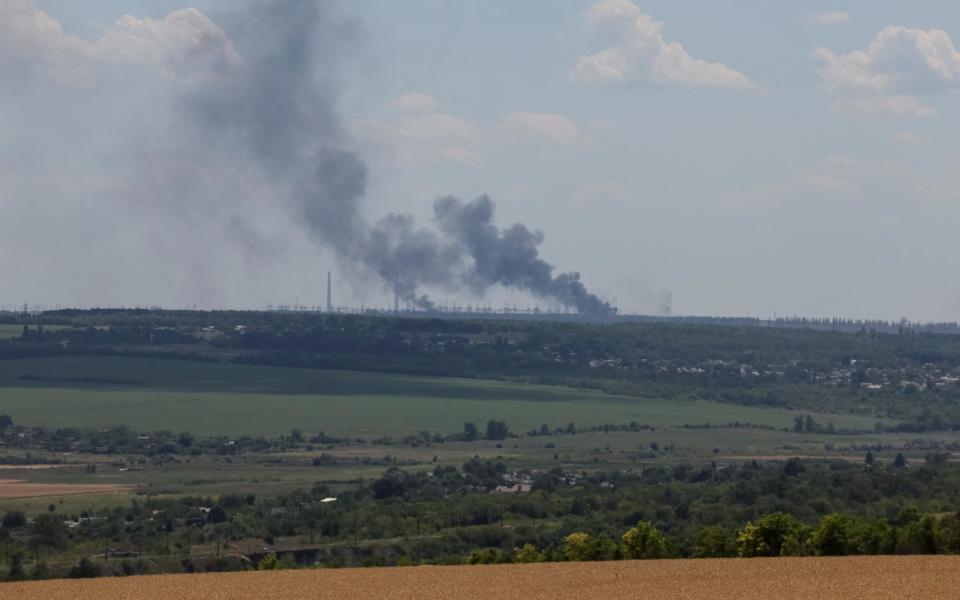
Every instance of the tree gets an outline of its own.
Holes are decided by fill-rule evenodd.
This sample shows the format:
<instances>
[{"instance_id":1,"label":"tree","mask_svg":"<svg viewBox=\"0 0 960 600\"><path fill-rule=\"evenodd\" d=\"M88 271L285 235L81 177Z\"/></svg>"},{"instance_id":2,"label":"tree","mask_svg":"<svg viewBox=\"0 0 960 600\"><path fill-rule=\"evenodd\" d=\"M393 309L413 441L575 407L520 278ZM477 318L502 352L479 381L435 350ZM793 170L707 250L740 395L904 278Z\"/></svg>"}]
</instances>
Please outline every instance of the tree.
<instances>
[{"instance_id":1,"label":"tree","mask_svg":"<svg viewBox=\"0 0 960 600\"><path fill-rule=\"evenodd\" d=\"M487 424L486 431L486 440L505 440L508 436L509 431L506 423L503 421L490 420Z\"/></svg>"},{"instance_id":2,"label":"tree","mask_svg":"<svg viewBox=\"0 0 960 600\"><path fill-rule=\"evenodd\" d=\"M788 459L784 465L783 470L784 475L791 477L796 477L803 473L806 469L801 459L795 457Z\"/></svg>"},{"instance_id":3,"label":"tree","mask_svg":"<svg viewBox=\"0 0 960 600\"><path fill-rule=\"evenodd\" d=\"M477 439L478 435L478 429L476 423L472 422L464 422L464 431L463 436L466 441L473 441Z\"/></svg>"},{"instance_id":4,"label":"tree","mask_svg":"<svg viewBox=\"0 0 960 600\"><path fill-rule=\"evenodd\" d=\"M875 457L872 451L868 450L865 456L864 462L867 467L872 467L875 465L876 461Z\"/></svg>"},{"instance_id":5,"label":"tree","mask_svg":"<svg viewBox=\"0 0 960 600\"><path fill-rule=\"evenodd\" d=\"M404 471L396 467L390 467L383 476L374 482L372 487L374 495L377 499L382 499L394 497L401 497L405 495L407 491L408 474Z\"/></svg>"},{"instance_id":6,"label":"tree","mask_svg":"<svg viewBox=\"0 0 960 600\"><path fill-rule=\"evenodd\" d=\"M53 514L48 512L37 516L33 523L33 533L37 542L44 547L59 549L65 547L67 540L66 529L63 523L62 519Z\"/></svg>"},{"instance_id":7,"label":"tree","mask_svg":"<svg viewBox=\"0 0 960 600\"><path fill-rule=\"evenodd\" d=\"M21 553L17 552L10 557L9 568L7 576L7 581L21 581L26 579L26 575L23 563L23 557Z\"/></svg>"},{"instance_id":8,"label":"tree","mask_svg":"<svg viewBox=\"0 0 960 600\"><path fill-rule=\"evenodd\" d=\"M276 570L280 567L277 557L275 553L269 553L262 558L259 562L257 566L257 570Z\"/></svg>"},{"instance_id":9,"label":"tree","mask_svg":"<svg viewBox=\"0 0 960 600\"><path fill-rule=\"evenodd\" d=\"M21 511L9 511L4 516L0 524L3 528L16 529L14 528L24 527L27 523L26 515Z\"/></svg>"},{"instance_id":10,"label":"tree","mask_svg":"<svg viewBox=\"0 0 960 600\"><path fill-rule=\"evenodd\" d=\"M847 554L872 555L889 554L893 553L895 542L894 529L884 520L859 517L850 517L847 527Z\"/></svg>"},{"instance_id":11,"label":"tree","mask_svg":"<svg viewBox=\"0 0 960 600\"><path fill-rule=\"evenodd\" d=\"M848 530L850 523L848 518L837 513L824 517L818 525L811 533L809 537L809 546L813 554L819 556L840 556L848 554Z\"/></svg>"},{"instance_id":12,"label":"tree","mask_svg":"<svg viewBox=\"0 0 960 600\"><path fill-rule=\"evenodd\" d=\"M494 564L502 562L501 554L496 548L484 548L471 551L466 560L467 564Z\"/></svg>"},{"instance_id":13,"label":"tree","mask_svg":"<svg viewBox=\"0 0 960 600\"><path fill-rule=\"evenodd\" d=\"M960 554L960 513L956 513L942 518L937 529L937 541L938 549L943 552L949 554Z\"/></svg>"},{"instance_id":14,"label":"tree","mask_svg":"<svg viewBox=\"0 0 960 600\"><path fill-rule=\"evenodd\" d=\"M654 559L668 557L671 553L668 539L648 521L642 521L625 533L621 538L624 556L631 559Z\"/></svg>"},{"instance_id":15,"label":"tree","mask_svg":"<svg viewBox=\"0 0 960 600\"><path fill-rule=\"evenodd\" d=\"M765 516L755 521L748 523L738 534L736 543L738 554L742 557L775 556L784 555L785 549L792 553L801 537L803 526L801 522L791 515L777 512Z\"/></svg>"},{"instance_id":16,"label":"tree","mask_svg":"<svg viewBox=\"0 0 960 600\"><path fill-rule=\"evenodd\" d=\"M907 461L905 457L902 453L898 453L895 458L894 463L895 468L903 468L907 466Z\"/></svg>"},{"instance_id":17,"label":"tree","mask_svg":"<svg viewBox=\"0 0 960 600\"><path fill-rule=\"evenodd\" d=\"M609 538L591 535L585 532L574 532L564 538L563 554L566 559L572 561L590 561L609 560L616 557L616 544Z\"/></svg>"},{"instance_id":18,"label":"tree","mask_svg":"<svg viewBox=\"0 0 960 600\"><path fill-rule=\"evenodd\" d=\"M527 543L521 548L516 548L514 554L514 562L519 563L530 563L543 562L545 558L544 554L537 549L533 544Z\"/></svg>"},{"instance_id":19,"label":"tree","mask_svg":"<svg viewBox=\"0 0 960 600\"><path fill-rule=\"evenodd\" d=\"M207 515L207 521L212 524L218 524L226 522L228 518L226 511L219 505L214 505L211 509Z\"/></svg>"},{"instance_id":20,"label":"tree","mask_svg":"<svg viewBox=\"0 0 960 600\"><path fill-rule=\"evenodd\" d=\"M96 578L101 576L102 572L100 567L85 556L77 565L71 568L67 576L75 579L80 578Z\"/></svg>"},{"instance_id":21,"label":"tree","mask_svg":"<svg viewBox=\"0 0 960 600\"><path fill-rule=\"evenodd\" d=\"M303 433L300 429L296 429L296 428L291 430L290 438L293 443L301 443L303 440Z\"/></svg>"},{"instance_id":22,"label":"tree","mask_svg":"<svg viewBox=\"0 0 960 600\"><path fill-rule=\"evenodd\" d=\"M736 556L736 535L731 531L723 527L715 526L708 526L699 530L694 547L693 556L696 558L718 558Z\"/></svg>"},{"instance_id":23,"label":"tree","mask_svg":"<svg viewBox=\"0 0 960 600\"><path fill-rule=\"evenodd\" d=\"M896 554L937 554L937 524L935 518L930 515L922 515L917 519L907 523L898 529L896 533Z\"/></svg>"},{"instance_id":24,"label":"tree","mask_svg":"<svg viewBox=\"0 0 960 600\"><path fill-rule=\"evenodd\" d=\"M3 431L13 426L13 420L11 416L3 413L0 417L0 431Z\"/></svg>"}]
</instances>

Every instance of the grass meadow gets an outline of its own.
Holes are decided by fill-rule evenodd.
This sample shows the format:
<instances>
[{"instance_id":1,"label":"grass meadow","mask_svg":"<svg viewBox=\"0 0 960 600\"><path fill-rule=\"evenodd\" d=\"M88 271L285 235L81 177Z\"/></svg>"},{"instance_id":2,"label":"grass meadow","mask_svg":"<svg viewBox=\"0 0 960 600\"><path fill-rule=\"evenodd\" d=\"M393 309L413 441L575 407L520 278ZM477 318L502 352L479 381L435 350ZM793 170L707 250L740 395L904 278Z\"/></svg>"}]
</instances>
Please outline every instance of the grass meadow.
<instances>
[{"instance_id":1,"label":"grass meadow","mask_svg":"<svg viewBox=\"0 0 960 600\"><path fill-rule=\"evenodd\" d=\"M689 401L616 396L588 390L485 380L425 377L359 372L297 369L126 357L60 357L0 361L0 413L10 414L19 425L57 427L95 427L122 425L141 431L189 431L198 435L282 435L297 427L302 431L354 436L401 436L426 430L443 433L460 431L465 421L505 420L513 432L521 432L546 424L553 428L575 423L578 427L635 422L661 427L708 423L718 425L736 421L787 428L798 413L786 410ZM838 427L873 428L875 419L851 415L814 415L819 422L833 422Z\"/></svg>"}]
</instances>

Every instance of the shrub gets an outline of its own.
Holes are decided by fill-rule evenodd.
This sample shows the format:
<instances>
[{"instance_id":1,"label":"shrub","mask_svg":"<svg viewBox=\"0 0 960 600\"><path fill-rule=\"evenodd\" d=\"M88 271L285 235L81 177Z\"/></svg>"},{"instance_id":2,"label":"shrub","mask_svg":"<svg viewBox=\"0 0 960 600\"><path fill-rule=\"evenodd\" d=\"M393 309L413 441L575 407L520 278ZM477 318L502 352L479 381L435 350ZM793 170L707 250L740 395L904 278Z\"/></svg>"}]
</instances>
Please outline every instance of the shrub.
<instances>
[{"instance_id":1,"label":"shrub","mask_svg":"<svg viewBox=\"0 0 960 600\"><path fill-rule=\"evenodd\" d=\"M802 538L803 526L801 522L791 515L778 512L763 517L753 522L748 523L738 534L736 543L738 554L742 557L775 556L798 554L802 549L800 542Z\"/></svg>"},{"instance_id":2,"label":"shrub","mask_svg":"<svg viewBox=\"0 0 960 600\"><path fill-rule=\"evenodd\" d=\"M631 559L652 559L665 558L671 555L669 540L648 521L642 521L625 533L621 538L624 556Z\"/></svg>"}]
</instances>

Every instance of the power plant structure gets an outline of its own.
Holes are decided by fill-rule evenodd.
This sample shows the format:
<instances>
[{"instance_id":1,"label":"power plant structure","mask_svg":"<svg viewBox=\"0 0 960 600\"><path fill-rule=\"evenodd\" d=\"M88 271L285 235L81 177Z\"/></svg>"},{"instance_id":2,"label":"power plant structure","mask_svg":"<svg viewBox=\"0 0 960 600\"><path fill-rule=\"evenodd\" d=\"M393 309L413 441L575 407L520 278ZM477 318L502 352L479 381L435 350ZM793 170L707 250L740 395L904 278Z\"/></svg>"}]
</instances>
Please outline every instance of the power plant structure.
<instances>
[{"instance_id":1,"label":"power plant structure","mask_svg":"<svg viewBox=\"0 0 960 600\"><path fill-rule=\"evenodd\" d=\"M332 300L332 288L331 271L328 270L327 275L327 284L326 307L326 312L330 313L334 312Z\"/></svg>"}]
</instances>

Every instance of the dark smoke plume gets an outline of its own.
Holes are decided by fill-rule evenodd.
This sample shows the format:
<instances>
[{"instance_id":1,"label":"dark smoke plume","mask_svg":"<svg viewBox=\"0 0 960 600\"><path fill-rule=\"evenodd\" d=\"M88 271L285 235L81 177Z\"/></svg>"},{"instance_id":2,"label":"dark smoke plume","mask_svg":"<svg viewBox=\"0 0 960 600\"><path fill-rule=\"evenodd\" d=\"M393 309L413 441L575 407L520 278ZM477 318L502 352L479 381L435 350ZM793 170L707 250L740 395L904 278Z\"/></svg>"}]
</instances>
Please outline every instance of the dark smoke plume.
<instances>
[{"instance_id":1,"label":"dark smoke plume","mask_svg":"<svg viewBox=\"0 0 960 600\"><path fill-rule=\"evenodd\" d=\"M495 204L485 195L471 202L464 203L453 197L440 198L434 202L435 218L440 229L471 261L463 276L464 280L476 294L481 295L489 287L496 284L525 290L541 297L555 300L582 313L606 314L612 311L610 306L588 291L580 281L579 273L563 273L553 276L554 267L539 258L538 246L544 241L544 233L531 230L522 224L515 224L501 231L493 222Z\"/></svg>"},{"instance_id":2,"label":"dark smoke plume","mask_svg":"<svg viewBox=\"0 0 960 600\"><path fill-rule=\"evenodd\" d=\"M553 275L554 267L538 257L544 235L519 223L501 231L493 222L494 204L486 195L466 204L452 197L438 199L434 206L436 230L417 226L410 216L391 214L372 225L365 224L359 213L367 182L367 165L353 150L337 112L340 62L356 37L356 28L333 13L331 5L301 0L275 0L271 2L249 2L225 23L243 58L243 65L214 79L187 89L181 100L186 121L206 143L220 144L225 152L235 153L286 189L288 207L298 211L310 233L354 266L375 272L402 300L428 309L433 304L419 290L422 285L452 290L466 288L479 297L494 284L519 289L588 314L608 314L612 307L587 291L576 272Z\"/></svg>"}]
</instances>

